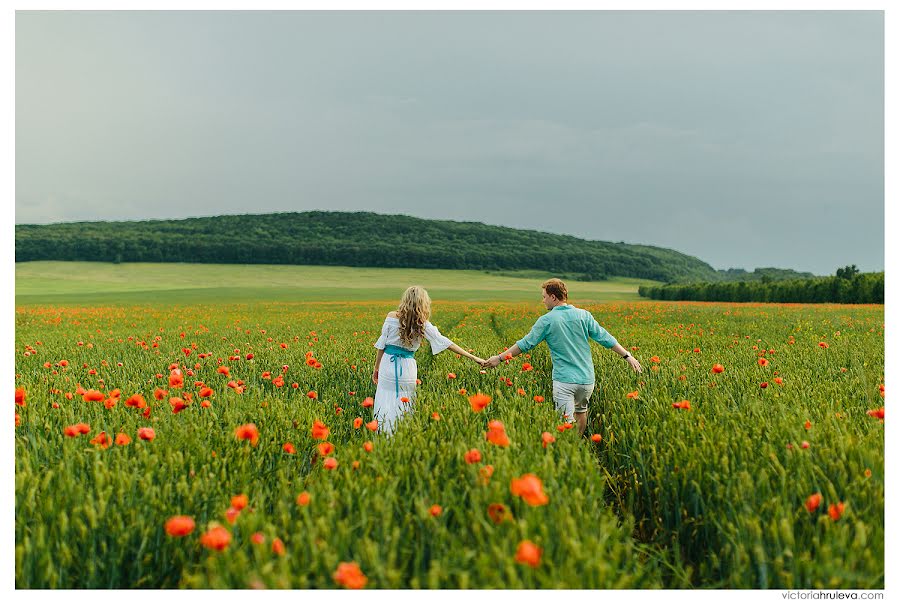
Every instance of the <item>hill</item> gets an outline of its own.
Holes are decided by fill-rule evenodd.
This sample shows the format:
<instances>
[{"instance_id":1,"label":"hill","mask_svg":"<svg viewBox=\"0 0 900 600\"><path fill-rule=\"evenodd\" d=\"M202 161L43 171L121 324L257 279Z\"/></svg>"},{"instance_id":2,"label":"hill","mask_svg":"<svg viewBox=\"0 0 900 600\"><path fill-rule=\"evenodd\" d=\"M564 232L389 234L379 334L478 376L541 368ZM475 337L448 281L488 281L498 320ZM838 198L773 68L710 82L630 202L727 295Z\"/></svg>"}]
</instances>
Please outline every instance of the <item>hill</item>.
<instances>
[{"instance_id":1,"label":"hill","mask_svg":"<svg viewBox=\"0 0 900 600\"><path fill-rule=\"evenodd\" d=\"M723 274L697 258L672 250L649 246L586 240L571 236L467 222L422 219L413 217L362 212L314 212L216 216L171 220L60 223L45 225L15 225L16 262L43 260L122 262L176 262L234 264L274 264L512 271L535 270L586 281L620 277L640 278L664 282L695 281L716 281L746 276Z\"/></svg>"}]
</instances>

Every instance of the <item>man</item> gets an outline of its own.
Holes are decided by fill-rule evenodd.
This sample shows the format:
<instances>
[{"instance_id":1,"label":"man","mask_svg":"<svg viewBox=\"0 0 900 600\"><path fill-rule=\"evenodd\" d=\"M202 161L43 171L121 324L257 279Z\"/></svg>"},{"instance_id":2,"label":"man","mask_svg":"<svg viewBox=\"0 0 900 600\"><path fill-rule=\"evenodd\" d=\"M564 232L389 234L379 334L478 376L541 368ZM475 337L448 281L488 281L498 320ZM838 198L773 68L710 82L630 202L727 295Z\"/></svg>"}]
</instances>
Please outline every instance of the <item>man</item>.
<instances>
[{"instance_id":1,"label":"man","mask_svg":"<svg viewBox=\"0 0 900 600\"><path fill-rule=\"evenodd\" d=\"M642 373L641 364L623 348L596 320L590 312L569 305L566 285L561 280L554 278L542 283L542 300L548 312L538 319L528 334L503 353L503 359L508 359L530 350L543 341L547 341L553 365L553 395L555 406L570 423L573 419L577 424L579 435L583 434L587 424L587 415L589 399L594 390L595 378L589 339L593 339L604 347L611 349L628 362L635 372ZM499 355L494 355L484 365L492 368L498 366L502 360Z\"/></svg>"}]
</instances>

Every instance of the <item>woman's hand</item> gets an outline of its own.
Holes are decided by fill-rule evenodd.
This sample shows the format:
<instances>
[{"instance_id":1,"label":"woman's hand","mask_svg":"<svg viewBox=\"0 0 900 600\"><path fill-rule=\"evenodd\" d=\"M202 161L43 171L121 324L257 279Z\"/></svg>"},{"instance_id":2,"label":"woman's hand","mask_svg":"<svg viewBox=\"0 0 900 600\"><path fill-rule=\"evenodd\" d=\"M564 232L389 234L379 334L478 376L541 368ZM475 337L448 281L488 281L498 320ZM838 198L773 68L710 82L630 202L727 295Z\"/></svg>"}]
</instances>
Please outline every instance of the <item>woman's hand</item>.
<instances>
[{"instance_id":1,"label":"woman's hand","mask_svg":"<svg viewBox=\"0 0 900 600\"><path fill-rule=\"evenodd\" d=\"M472 357L475 362L479 364L479 366L484 367L486 361L483 359L473 355L473 357Z\"/></svg>"},{"instance_id":2,"label":"woman's hand","mask_svg":"<svg viewBox=\"0 0 900 600\"><path fill-rule=\"evenodd\" d=\"M379 371L376 367L373 371L372 380L374 382L377 387L378 383Z\"/></svg>"}]
</instances>

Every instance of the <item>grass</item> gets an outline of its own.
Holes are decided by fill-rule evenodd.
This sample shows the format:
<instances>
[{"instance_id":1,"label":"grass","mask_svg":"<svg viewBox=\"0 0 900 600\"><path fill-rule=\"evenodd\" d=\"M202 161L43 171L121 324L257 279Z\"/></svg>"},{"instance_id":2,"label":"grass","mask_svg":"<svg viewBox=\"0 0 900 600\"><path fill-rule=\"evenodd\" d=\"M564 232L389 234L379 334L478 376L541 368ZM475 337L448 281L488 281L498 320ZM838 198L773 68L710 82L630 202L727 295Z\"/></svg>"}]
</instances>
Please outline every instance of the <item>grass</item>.
<instances>
[{"instance_id":1,"label":"grass","mask_svg":"<svg viewBox=\"0 0 900 600\"><path fill-rule=\"evenodd\" d=\"M57 305L89 304L94 305L159 303L173 304L326 301L396 300L409 285L417 284L425 286L434 300L483 301L539 301L540 284L554 274L530 271L505 274L453 270L368 268L282 265L220 265L188 263L129 263L119 264L91 262L36 261L16 264L15 293L16 305L33 305L51 303ZM638 286L652 281L638 279L617 278L601 282L566 281L574 303L642 300L637 293Z\"/></svg>"}]
</instances>

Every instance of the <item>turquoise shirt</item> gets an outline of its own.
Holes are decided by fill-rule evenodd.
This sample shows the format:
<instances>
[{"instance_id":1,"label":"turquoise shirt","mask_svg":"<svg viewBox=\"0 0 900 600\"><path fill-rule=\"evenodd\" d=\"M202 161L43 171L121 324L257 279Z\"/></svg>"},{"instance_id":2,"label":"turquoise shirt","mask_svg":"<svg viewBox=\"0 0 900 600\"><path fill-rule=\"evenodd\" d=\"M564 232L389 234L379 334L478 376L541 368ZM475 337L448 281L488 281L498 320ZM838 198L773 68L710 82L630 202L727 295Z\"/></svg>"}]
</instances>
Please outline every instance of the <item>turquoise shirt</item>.
<instances>
[{"instance_id":1,"label":"turquoise shirt","mask_svg":"<svg viewBox=\"0 0 900 600\"><path fill-rule=\"evenodd\" d=\"M588 385L595 382L594 368L588 339L592 339L606 348L612 348L619 342L599 324L589 311L568 305L559 305L540 317L526 336L515 343L522 352L527 352L543 341L547 342L550 352L553 366L552 379L558 382Z\"/></svg>"}]
</instances>

